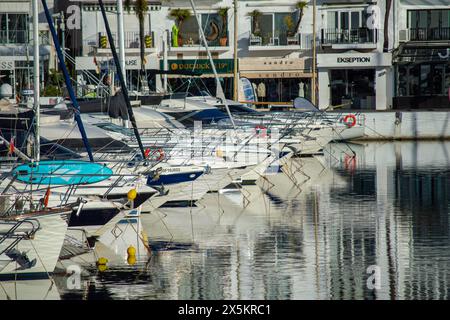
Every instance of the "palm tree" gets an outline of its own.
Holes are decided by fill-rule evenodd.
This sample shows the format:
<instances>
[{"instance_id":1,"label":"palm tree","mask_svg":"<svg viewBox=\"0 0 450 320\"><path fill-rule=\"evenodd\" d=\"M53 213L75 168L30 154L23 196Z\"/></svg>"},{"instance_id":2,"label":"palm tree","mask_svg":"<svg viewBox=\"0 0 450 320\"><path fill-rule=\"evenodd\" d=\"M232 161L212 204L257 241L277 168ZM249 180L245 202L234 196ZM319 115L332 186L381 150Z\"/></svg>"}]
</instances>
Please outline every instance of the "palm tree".
<instances>
[{"instance_id":1,"label":"palm tree","mask_svg":"<svg viewBox=\"0 0 450 320\"><path fill-rule=\"evenodd\" d=\"M135 13L139 23L139 31L140 53L141 67L141 71L142 81L145 74L145 30L144 26L145 18L149 10L148 5L148 0L134 0L134 5ZM124 0L124 6L129 13L131 8L131 4L132 0Z\"/></svg>"},{"instance_id":2,"label":"palm tree","mask_svg":"<svg viewBox=\"0 0 450 320\"><path fill-rule=\"evenodd\" d=\"M386 7L384 21L384 38L383 51L386 52L389 50L389 18L392 4L392 0L386 0Z\"/></svg>"},{"instance_id":3,"label":"palm tree","mask_svg":"<svg viewBox=\"0 0 450 320\"><path fill-rule=\"evenodd\" d=\"M222 19L222 37L226 37L227 35L227 15L229 8L230 7L223 7L225 8L221 8L218 10L218 14Z\"/></svg>"},{"instance_id":4,"label":"palm tree","mask_svg":"<svg viewBox=\"0 0 450 320\"><path fill-rule=\"evenodd\" d=\"M294 30L296 31L294 32L298 32L304 13L304 10L307 8L308 4L306 1L298 1L295 6L298 11L299 11L299 15L296 26Z\"/></svg>"},{"instance_id":5,"label":"palm tree","mask_svg":"<svg viewBox=\"0 0 450 320\"><path fill-rule=\"evenodd\" d=\"M183 9L177 8L179 9L172 9L169 13L169 17L173 18L176 20L177 26L180 30L184 21L191 17L191 11L187 9Z\"/></svg>"},{"instance_id":6,"label":"palm tree","mask_svg":"<svg viewBox=\"0 0 450 320\"><path fill-rule=\"evenodd\" d=\"M169 17L174 18L176 22L176 26L179 33L178 34L178 39L176 39L177 46L182 44L181 28L183 24L184 20L185 21L192 16L191 11L188 9L183 9L177 8L179 9L174 9L170 10L169 15Z\"/></svg>"}]
</instances>

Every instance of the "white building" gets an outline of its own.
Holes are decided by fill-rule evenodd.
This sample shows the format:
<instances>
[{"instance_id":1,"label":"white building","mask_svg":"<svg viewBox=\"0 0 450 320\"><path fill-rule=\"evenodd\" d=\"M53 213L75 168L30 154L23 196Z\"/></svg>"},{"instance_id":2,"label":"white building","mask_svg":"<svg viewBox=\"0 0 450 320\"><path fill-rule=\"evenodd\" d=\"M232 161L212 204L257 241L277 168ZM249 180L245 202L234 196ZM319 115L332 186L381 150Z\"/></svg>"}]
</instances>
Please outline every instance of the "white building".
<instances>
[{"instance_id":1,"label":"white building","mask_svg":"<svg viewBox=\"0 0 450 320\"><path fill-rule=\"evenodd\" d=\"M383 110L392 108L393 83L392 50L393 46L390 40L384 49L385 30L385 1L375 1L353 0L349 1L335 0L323 0L318 2L317 16L318 22L317 30L318 34L319 50L317 56L319 102L319 107L323 109L333 106L355 109ZM388 34L392 34L392 18L391 14L387 24Z\"/></svg>"},{"instance_id":2,"label":"white building","mask_svg":"<svg viewBox=\"0 0 450 320\"><path fill-rule=\"evenodd\" d=\"M450 108L450 102L448 98L450 87L450 6L448 0L401 0L396 2L395 15L395 46L398 48L394 56L394 61L396 73L394 107L399 109L410 108Z\"/></svg>"},{"instance_id":3,"label":"white building","mask_svg":"<svg viewBox=\"0 0 450 320\"><path fill-rule=\"evenodd\" d=\"M30 0L2 0L0 3L0 85L6 83L12 86L14 96L21 93L24 90L32 88L33 80L33 50L32 27L32 9ZM51 41L49 38L48 25L44 15L39 15L39 28L41 36L40 42L41 70L41 80L46 80L43 76L49 69L54 68L54 52L50 45ZM53 0L47 0L47 4L52 14L53 8ZM40 12L43 12L43 8L40 3Z\"/></svg>"}]
</instances>

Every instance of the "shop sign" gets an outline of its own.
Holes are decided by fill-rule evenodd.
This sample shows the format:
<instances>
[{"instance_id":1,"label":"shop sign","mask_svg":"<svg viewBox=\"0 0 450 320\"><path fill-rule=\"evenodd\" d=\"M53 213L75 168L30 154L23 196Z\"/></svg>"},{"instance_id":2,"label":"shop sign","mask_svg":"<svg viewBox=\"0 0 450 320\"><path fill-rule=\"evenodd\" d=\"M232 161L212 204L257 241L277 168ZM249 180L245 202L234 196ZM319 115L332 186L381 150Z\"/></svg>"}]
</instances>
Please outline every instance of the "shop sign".
<instances>
[{"instance_id":1,"label":"shop sign","mask_svg":"<svg viewBox=\"0 0 450 320\"><path fill-rule=\"evenodd\" d=\"M0 60L0 70L13 70L15 65L14 62L15 61L9 60L5 60L7 61Z\"/></svg>"},{"instance_id":2,"label":"shop sign","mask_svg":"<svg viewBox=\"0 0 450 320\"><path fill-rule=\"evenodd\" d=\"M293 72L295 71L300 72L305 69L305 62L304 58L243 58L239 60L239 71L263 71L267 72L272 71L278 71Z\"/></svg>"},{"instance_id":3,"label":"shop sign","mask_svg":"<svg viewBox=\"0 0 450 320\"><path fill-rule=\"evenodd\" d=\"M196 71L200 73L207 74L212 74L213 72L211 64L208 59L199 59L195 60L193 59L191 60L168 60L168 66L170 71ZM234 69L234 59L213 59L214 63L217 73L225 74L228 73L233 73ZM163 69L164 62L162 60L160 63L160 68Z\"/></svg>"},{"instance_id":4,"label":"shop sign","mask_svg":"<svg viewBox=\"0 0 450 320\"><path fill-rule=\"evenodd\" d=\"M344 54L340 53L336 54L327 53L317 54L317 64L318 68L336 68L371 67L388 67L392 66L392 54L390 53L349 54Z\"/></svg>"},{"instance_id":5,"label":"shop sign","mask_svg":"<svg viewBox=\"0 0 450 320\"><path fill-rule=\"evenodd\" d=\"M76 57L76 66L77 70L93 70L98 67L102 70L108 70L115 71L116 69L113 57L96 57L94 60L94 57ZM126 57L125 64L125 70L138 70L141 68L141 64L140 57ZM146 57L146 68L150 67L150 63L152 59L150 57Z\"/></svg>"},{"instance_id":6,"label":"shop sign","mask_svg":"<svg viewBox=\"0 0 450 320\"><path fill-rule=\"evenodd\" d=\"M354 62L361 63L369 63L371 62L371 58L369 57L337 57L337 63L356 63Z\"/></svg>"}]
</instances>

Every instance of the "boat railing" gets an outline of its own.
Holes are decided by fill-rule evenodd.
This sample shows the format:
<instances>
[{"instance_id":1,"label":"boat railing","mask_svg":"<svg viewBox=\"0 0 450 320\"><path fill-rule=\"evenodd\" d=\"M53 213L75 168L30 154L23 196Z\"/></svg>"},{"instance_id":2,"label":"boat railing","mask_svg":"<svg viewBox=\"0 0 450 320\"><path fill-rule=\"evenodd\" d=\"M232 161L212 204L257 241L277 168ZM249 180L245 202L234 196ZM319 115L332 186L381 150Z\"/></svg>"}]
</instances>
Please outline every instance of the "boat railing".
<instances>
[{"instance_id":1,"label":"boat railing","mask_svg":"<svg viewBox=\"0 0 450 320\"><path fill-rule=\"evenodd\" d=\"M0 256L4 253L6 253L16 246L18 243L24 239L28 239L32 237L40 227L39 221L36 219L26 219L21 221L11 220L12 221L4 220L0 220L0 228L5 230L0 233L0 245L7 240L13 240L5 248L0 251ZM26 226L26 230L21 232L17 232L19 228L24 227L22 226Z\"/></svg>"}]
</instances>

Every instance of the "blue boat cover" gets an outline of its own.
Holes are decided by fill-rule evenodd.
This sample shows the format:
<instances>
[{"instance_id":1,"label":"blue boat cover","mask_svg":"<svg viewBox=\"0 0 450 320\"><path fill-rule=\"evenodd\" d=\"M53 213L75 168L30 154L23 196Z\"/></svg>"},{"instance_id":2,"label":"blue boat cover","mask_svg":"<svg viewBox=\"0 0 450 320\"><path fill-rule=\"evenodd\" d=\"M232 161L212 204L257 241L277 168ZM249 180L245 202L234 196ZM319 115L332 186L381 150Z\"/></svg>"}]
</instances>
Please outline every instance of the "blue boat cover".
<instances>
[{"instance_id":1,"label":"blue boat cover","mask_svg":"<svg viewBox=\"0 0 450 320\"><path fill-rule=\"evenodd\" d=\"M21 165L14 169L13 172L17 176L17 180L29 184L56 185L89 184L99 182L108 179L113 173L111 169L101 164L83 161L71 160L42 161L37 164L30 163Z\"/></svg>"}]
</instances>

